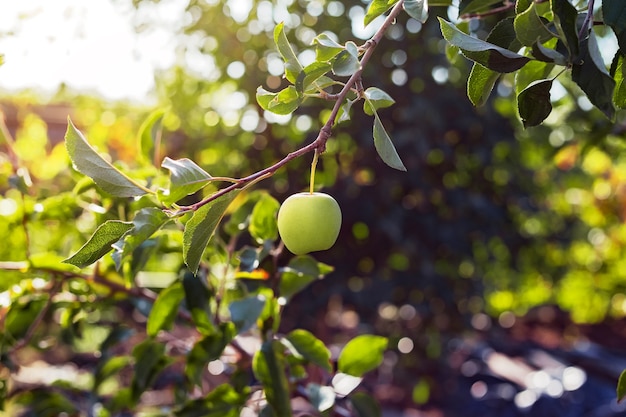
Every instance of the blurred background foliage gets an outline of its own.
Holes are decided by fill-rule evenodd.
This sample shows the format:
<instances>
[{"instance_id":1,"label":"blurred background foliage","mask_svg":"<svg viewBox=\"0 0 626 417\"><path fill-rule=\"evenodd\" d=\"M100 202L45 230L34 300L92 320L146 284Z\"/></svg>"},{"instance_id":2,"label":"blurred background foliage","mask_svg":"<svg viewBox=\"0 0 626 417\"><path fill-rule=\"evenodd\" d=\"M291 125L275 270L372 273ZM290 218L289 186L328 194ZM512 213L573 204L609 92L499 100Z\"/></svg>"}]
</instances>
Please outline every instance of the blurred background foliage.
<instances>
[{"instance_id":1,"label":"blurred background foliage","mask_svg":"<svg viewBox=\"0 0 626 417\"><path fill-rule=\"evenodd\" d=\"M283 324L286 330L297 325L315 331L318 336L373 331L390 336L395 344L407 337L412 340L411 355L391 353L389 360L414 375L434 370L445 357L446 341L474 329L486 330L492 322L508 327L535 306L550 304L569 312L575 323L591 323L626 315L626 161L623 113L614 124L589 105L573 85L557 84L565 93L554 102L555 109L544 125L524 130L517 118L510 82L503 78L493 99L483 108L472 108L463 89L470 65L461 57L449 63L435 16L454 14L453 8L433 7L429 21L424 25L403 15L390 29L364 74L365 87L376 86L391 94L397 104L379 112L409 172L395 172L379 160L373 147L371 123L358 107L352 110L352 119L337 126L318 167L317 185L340 201L345 219L337 246L316 258L335 267L333 275L313 285L288 307ZM92 143L132 169L136 153L134 137L142 120L154 107L166 108L163 156L191 158L213 175L238 177L259 170L314 139L330 108L328 103L313 100L288 117L263 113L253 99L258 85L276 92L284 84L282 62L271 37L276 22L283 22L302 62L312 59L311 40L324 31L341 42L366 39L378 23L360 27L366 4L360 1L290 0L267 1L247 0L190 0L177 34L179 65L155 73L157 106L107 102L63 89L47 100L30 92L3 96L5 118L13 114L19 125L12 130L17 156L30 175L34 186L24 196L12 185L23 177L12 175L11 152L0 153L0 235L11 244L0 245L0 262L25 260L25 248L43 263L65 259L75 241L83 241L107 214L107 207L76 199L72 191L80 177L72 172L60 137L55 137L50 108L70 114ZM309 157L296 160L256 187L268 189L279 200L308 186ZM134 0L135 16L138 31L149 31L160 24L155 11L172 1ZM21 273L2 271L1 292L25 279ZM428 383L419 382L413 393L413 401L427 401L429 394Z\"/></svg>"}]
</instances>

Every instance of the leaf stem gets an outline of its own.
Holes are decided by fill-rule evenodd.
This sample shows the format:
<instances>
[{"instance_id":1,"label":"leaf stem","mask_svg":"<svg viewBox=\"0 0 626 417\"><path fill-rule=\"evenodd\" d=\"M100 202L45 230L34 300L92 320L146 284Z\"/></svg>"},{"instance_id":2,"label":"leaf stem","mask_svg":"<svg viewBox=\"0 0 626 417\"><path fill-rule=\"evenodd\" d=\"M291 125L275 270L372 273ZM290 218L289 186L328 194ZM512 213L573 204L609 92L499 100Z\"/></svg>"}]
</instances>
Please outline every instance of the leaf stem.
<instances>
[{"instance_id":1,"label":"leaf stem","mask_svg":"<svg viewBox=\"0 0 626 417\"><path fill-rule=\"evenodd\" d=\"M279 161L268 167L245 177L239 179L237 182L219 190L213 194L194 204L187 206L181 206L172 214L177 215L196 210L214 200L237 189L243 189L263 179L270 177L279 169L291 161L299 157L312 151L319 153L323 153L342 105L349 92L360 83L363 70L373 54L375 47L379 44L383 37L385 32L395 21L402 9L405 0L399 0L392 8L385 20L373 36L366 43L367 47L360 61L360 67L348 80L344 85L340 92L332 96L335 103L327 120L320 130L315 140L307 145L299 149L288 154Z\"/></svg>"}]
</instances>

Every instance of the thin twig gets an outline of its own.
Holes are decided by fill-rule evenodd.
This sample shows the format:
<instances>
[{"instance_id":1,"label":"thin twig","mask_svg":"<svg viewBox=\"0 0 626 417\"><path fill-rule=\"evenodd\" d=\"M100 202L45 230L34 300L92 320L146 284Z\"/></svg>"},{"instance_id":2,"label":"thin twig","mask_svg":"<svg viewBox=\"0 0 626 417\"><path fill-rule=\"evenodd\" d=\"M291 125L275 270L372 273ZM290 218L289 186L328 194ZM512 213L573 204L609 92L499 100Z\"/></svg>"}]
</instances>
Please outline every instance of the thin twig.
<instances>
[{"instance_id":1,"label":"thin twig","mask_svg":"<svg viewBox=\"0 0 626 417\"><path fill-rule=\"evenodd\" d=\"M592 21L594 9L594 6L595 0L589 0L588 3L588 10L578 35L580 41L581 40L582 40L585 34L585 32L589 32L591 28L590 23L593 24Z\"/></svg>"},{"instance_id":2,"label":"thin twig","mask_svg":"<svg viewBox=\"0 0 626 417\"><path fill-rule=\"evenodd\" d=\"M340 110L344 100L353 87L360 81L363 70L366 65L373 54L375 47L379 44L383 37L385 32L394 21L402 9L404 0L400 0L394 6L383 23L374 35L366 43L367 47L360 61L360 68L351 76L337 95L332 95L332 98L335 102L328 119L324 125L320 130L315 140L307 145L287 155L279 161L272 165L264 169L245 177L241 178L235 183L220 190L209 196L201 201L189 206L182 206L170 214L178 215L192 211L196 211L201 207L227 194L232 191L245 188L250 185L271 176L279 169L291 161L299 157L312 151L317 150L321 153L325 150L327 140L330 138L332 129Z\"/></svg>"}]
</instances>

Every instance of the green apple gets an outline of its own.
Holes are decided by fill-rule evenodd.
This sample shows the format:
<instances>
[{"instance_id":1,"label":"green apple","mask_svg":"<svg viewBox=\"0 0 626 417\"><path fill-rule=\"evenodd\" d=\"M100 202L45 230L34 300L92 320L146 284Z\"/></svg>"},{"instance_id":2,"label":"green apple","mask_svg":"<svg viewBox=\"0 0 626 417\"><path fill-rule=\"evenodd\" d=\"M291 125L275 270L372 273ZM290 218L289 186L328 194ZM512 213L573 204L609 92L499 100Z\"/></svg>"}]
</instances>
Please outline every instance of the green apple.
<instances>
[{"instance_id":1,"label":"green apple","mask_svg":"<svg viewBox=\"0 0 626 417\"><path fill-rule=\"evenodd\" d=\"M302 255L310 252L326 250L333 246L339 234L342 219L341 210L336 200L328 194L316 192L303 192L292 195L285 200L279 209L277 223L280 236L288 250L297 255Z\"/></svg>"}]
</instances>

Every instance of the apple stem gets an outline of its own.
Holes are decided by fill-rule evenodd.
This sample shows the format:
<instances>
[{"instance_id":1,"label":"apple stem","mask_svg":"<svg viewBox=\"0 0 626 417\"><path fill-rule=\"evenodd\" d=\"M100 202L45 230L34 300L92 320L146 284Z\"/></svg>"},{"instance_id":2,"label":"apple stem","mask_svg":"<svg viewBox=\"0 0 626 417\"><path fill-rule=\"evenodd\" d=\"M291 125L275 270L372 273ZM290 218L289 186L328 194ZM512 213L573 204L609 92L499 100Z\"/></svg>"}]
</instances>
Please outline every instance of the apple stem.
<instances>
[{"instance_id":1,"label":"apple stem","mask_svg":"<svg viewBox=\"0 0 626 417\"><path fill-rule=\"evenodd\" d=\"M315 178L315 173L318 160L319 156L319 151L316 147L314 154L311 166L310 184L310 188L309 190L310 194L313 194L314 190Z\"/></svg>"}]
</instances>

